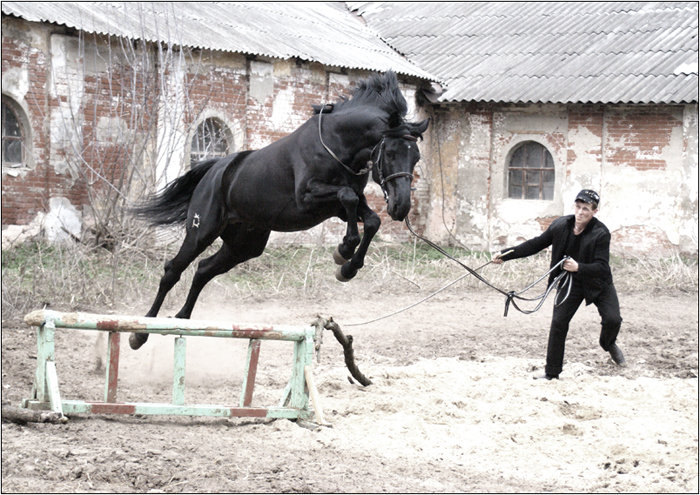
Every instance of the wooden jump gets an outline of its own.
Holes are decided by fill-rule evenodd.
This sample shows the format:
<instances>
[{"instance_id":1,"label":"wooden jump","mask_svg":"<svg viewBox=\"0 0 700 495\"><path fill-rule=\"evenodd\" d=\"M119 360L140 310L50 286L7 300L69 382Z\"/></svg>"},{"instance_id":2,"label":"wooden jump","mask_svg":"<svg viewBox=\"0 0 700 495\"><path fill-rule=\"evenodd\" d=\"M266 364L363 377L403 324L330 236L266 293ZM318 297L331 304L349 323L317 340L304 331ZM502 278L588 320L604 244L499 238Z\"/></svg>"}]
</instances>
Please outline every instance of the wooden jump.
<instances>
[{"instance_id":1,"label":"wooden jump","mask_svg":"<svg viewBox=\"0 0 700 495\"><path fill-rule=\"evenodd\" d=\"M242 326L212 321L91 314L87 313L65 313L48 310L37 310L25 316L25 322L37 329L37 362L32 397L23 401L22 407L35 410L50 410L63 414L127 414L279 418L309 420L314 414L310 408L309 392L312 397L317 422L324 423L311 370L314 347L315 327L250 325ZM186 336L250 339L239 405L185 404L185 362ZM172 403L117 402L120 338L122 332L129 332L175 335ZM61 399L55 358L54 335L58 328L102 331L109 332L104 397L104 403ZM262 340L294 341L294 354L291 377L277 406L267 407L251 407L260 348Z\"/></svg>"}]
</instances>

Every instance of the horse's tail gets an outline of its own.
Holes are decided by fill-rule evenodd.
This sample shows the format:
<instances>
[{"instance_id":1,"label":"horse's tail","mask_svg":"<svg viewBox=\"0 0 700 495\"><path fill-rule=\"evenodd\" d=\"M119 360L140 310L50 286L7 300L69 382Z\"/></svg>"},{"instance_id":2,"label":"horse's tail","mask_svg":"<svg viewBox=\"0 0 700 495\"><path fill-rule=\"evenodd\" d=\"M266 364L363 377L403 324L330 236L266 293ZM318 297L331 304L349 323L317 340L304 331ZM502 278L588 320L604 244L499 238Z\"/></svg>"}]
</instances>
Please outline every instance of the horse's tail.
<instances>
[{"instance_id":1,"label":"horse's tail","mask_svg":"<svg viewBox=\"0 0 700 495\"><path fill-rule=\"evenodd\" d=\"M146 220L153 225L161 225L182 223L186 221L189 204L195 189L204 176L220 158L214 158L200 162L185 174L168 183L164 189L158 193L150 196L144 201L128 209L136 217Z\"/></svg>"}]
</instances>

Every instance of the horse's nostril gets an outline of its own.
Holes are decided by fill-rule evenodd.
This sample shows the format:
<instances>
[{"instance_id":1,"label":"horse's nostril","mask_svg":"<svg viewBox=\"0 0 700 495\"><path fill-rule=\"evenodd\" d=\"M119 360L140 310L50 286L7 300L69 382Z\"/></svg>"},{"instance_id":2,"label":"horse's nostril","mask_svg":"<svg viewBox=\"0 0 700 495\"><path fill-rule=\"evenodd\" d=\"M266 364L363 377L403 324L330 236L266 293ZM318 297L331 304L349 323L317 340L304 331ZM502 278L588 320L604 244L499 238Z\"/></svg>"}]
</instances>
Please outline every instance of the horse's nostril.
<instances>
[{"instance_id":1,"label":"horse's nostril","mask_svg":"<svg viewBox=\"0 0 700 495\"><path fill-rule=\"evenodd\" d=\"M399 221L403 220L407 216L410 209L410 203L406 204L398 202L400 203L393 203L388 206L387 210L392 219Z\"/></svg>"}]
</instances>

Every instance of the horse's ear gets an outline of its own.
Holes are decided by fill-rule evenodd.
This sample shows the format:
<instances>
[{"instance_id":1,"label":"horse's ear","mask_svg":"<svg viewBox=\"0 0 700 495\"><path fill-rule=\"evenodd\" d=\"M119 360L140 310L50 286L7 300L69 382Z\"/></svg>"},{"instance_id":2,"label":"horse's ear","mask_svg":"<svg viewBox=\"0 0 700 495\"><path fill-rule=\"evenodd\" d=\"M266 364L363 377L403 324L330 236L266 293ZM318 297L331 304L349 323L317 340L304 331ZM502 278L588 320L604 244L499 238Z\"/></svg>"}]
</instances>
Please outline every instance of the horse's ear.
<instances>
[{"instance_id":1,"label":"horse's ear","mask_svg":"<svg viewBox=\"0 0 700 495\"><path fill-rule=\"evenodd\" d=\"M417 123L408 123L409 131L411 135L417 138L422 138L422 134L426 131L430 122L430 117L421 122Z\"/></svg>"},{"instance_id":2,"label":"horse's ear","mask_svg":"<svg viewBox=\"0 0 700 495\"><path fill-rule=\"evenodd\" d=\"M330 113L332 112L334 108L334 104L326 104L324 105L312 105L313 111L314 109L314 114L319 114L322 108L324 114Z\"/></svg>"}]
</instances>

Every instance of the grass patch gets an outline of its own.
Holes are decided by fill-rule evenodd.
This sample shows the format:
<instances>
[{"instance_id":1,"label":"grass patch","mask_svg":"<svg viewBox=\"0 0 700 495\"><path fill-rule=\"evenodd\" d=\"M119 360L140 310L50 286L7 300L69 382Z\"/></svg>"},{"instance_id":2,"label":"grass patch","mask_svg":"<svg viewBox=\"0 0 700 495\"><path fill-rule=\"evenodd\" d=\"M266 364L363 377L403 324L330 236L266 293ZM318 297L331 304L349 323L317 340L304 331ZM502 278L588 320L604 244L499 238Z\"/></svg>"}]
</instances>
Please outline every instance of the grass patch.
<instances>
[{"instance_id":1,"label":"grass patch","mask_svg":"<svg viewBox=\"0 0 700 495\"><path fill-rule=\"evenodd\" d=\"M167 248L149 249L123 246L112 251L81 245L59 246L37 241L17 246L2 252L2 301L3 323L20 319L31 310L46 307L58 310L105 312L118 306L134 302L135 307L147 309L155 295L165 262L172 257L180 242L173 242ZM373 292L394 294L412 292L424 296L464 274L464 269L423 243L392 244L377 242L370 249L364 267L353 281L342 285L333 277L336 267L332 260L333 247L312 247L292 246L270 247L259 257L242 264L211 282L204 291L224 291L226 295L240 300L282 297L319 297L329 295L370 297ZM698 266L697 257L674 256L658 259L612 256L611 263L618 293L669 291L698 292ZM519 290L536 280L549 269L549 252L545 251L529 258L484 267L480 273L495 285L506 290ZM481 266L491 258L488 253L450 247L444 249L472 269ZM168 297L179 303L183 303L196 267L196 261L186 271ZM459 283L459 287L480 290L491 290L469 275ZM218 247L214 244L202 257L212 254Z\"/></svg>"},{"instance_id":2,"label":"grass patch","mask_svg":"<svg viewBox=\"0 0 700 495\"><path fill-rule=\"evenodd\" d=\"M162 271L162 263L154 253L134 249L109 251L98 247L90 247L80 244L68 246L54 245L39 241L25 243L2 252L2 300L3 322L9 318L16 318L33 309L48 307L53 309L90 311L96 308L113 308L117 302L135 294L140 294L143 287L158 281L155 274Z\"/></svg>"}]
</instances>

